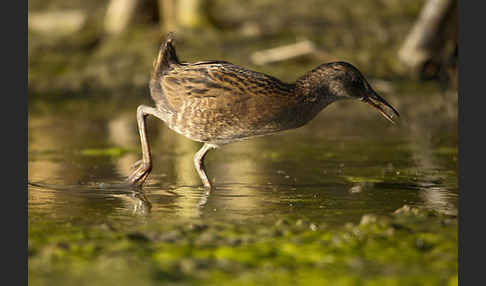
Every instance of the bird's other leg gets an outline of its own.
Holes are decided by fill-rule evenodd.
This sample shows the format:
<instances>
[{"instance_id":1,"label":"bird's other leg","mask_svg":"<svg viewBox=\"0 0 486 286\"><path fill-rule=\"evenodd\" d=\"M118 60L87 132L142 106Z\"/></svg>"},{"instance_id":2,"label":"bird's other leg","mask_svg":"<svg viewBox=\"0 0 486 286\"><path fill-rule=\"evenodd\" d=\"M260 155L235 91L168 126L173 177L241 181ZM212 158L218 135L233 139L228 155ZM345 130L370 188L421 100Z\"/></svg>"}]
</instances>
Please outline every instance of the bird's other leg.
<instances>
[{"instance_id":1,"label":"bird's other leg","mask_svg":"<svg viewBox=\"0 0 486 286\"><path fill-rule=\"evenodd\" d=\"M137 109L137 117L138 129L141 143L142 151L142 160L136 163L138 166L131 174L127 179L130 184L137 185L142 185L150 173L152 168L152 165L150 149L147 138L146 122L146 118L148 115L152 115L161 119L163 118L163 114L158 110L154 108L144 105L140 105Z\"/></svg>"},{"instance_id":2,"label":"bird's other leg","mask_svg":"<svg viewBox=\"0 0 486 286\"><path fill-rule=\"evenodd\" d=\"M210 149L216 148L216 146L206 143L205 143L201 149L195 154L194 159L194 164L197 171L203 183L206 188L211 188L211 185L209 180L206 174L204 164L204 158L207 153Z\"/></svg>"}]
</instances>

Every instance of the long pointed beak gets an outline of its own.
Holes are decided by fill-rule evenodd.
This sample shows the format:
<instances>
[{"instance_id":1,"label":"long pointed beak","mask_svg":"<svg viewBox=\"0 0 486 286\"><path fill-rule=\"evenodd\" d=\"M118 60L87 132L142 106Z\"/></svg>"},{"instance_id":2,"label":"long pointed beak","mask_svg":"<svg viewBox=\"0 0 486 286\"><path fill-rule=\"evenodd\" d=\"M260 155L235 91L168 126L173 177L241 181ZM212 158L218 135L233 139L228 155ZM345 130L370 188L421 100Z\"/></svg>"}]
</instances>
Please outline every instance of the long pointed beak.
<instances>
[{"instance_id":1,"label":"long pointed beak","mask_svg":"<svg viewBox=\"0 0 486 286\"><path fill-rule=\"evenodd\" d=\"M383 117L384 117L392 123L395 124L394 115L392 114L388 114L383 107L385 106L393 111L394 114L398 117L400 116L397 110L392 106L384 99L375 92L372 90L370 95L367 96L362 98L363 101L377 109Z\"/></svg>"}]
</instances>

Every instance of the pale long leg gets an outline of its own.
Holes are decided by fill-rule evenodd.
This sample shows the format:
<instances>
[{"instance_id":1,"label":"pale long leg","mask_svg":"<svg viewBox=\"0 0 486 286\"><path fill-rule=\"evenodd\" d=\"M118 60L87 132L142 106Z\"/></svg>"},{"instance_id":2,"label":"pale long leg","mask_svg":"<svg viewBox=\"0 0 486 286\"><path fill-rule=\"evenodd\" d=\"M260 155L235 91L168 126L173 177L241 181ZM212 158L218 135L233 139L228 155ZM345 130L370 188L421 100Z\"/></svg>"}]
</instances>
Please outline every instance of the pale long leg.
<instances>
[{"instance_id":1,"label":"pale long leg","mask_svg":"<svg viewBox=\"0 0 486 286\"><path fill-rule=\"evenodd\" d=\"M197 171L205 187L210 188L211 188L211 185L209 180L206 174L204 164L204 158L207 153L210 149L216 148L216 146L206 143L205 143L201 149L195 154L194 159L194 164Z\"/></svg>"},{"instance_id":2,"label":"pale long leg","mask_svg":"<svg viewBox=\"0 0 486 286\"><path fill-rule=\"evenodd\" d=\"M150 149L147 138L146 129L146 124L145 120L148 115L152 115L160 119L164 118L164 114L160 111L155 108L143 105L139 105L137 109L137 117L138 129L141 142L142 152L142 159L138 166L136 170L131 173L127 180L132 184L137 185L142 185L150 173L152 168L151 154Z\"/></svg>"}]
</instances>

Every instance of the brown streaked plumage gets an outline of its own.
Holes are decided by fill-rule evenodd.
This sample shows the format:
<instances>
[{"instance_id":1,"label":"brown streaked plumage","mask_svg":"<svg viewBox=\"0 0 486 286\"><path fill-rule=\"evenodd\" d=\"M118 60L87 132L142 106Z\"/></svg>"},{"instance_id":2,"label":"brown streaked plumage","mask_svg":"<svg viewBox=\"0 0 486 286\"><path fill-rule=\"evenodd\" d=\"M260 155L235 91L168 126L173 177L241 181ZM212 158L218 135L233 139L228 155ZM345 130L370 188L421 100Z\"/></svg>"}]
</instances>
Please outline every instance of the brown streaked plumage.
<instances>
[{"instance_id":1,"label":"brown streaked plumage","mask_svg":"<svg viewBox=\"0 0 486 286\"><path fill-rule=\"evenodd\" d=\"M150 86L151 96L156 104L156 108L142 105L137 108L137 119L141 141L143 157L135 171L129 176L128 181L136 185L143 184L152 168L150 150L146 136L145 117L151 114L164 121L168 127L192 140L205 143L194 157L195 167L203 182L204 186L211 187L204 169L203 159L208 150L233 142L257 136L266 135L302 126L311 120L326 106L339 99L358 99L367 103L376 108L384 117L393 122L393 116L388 114L383 107L389 108L398 116L398 112L374 91L366 80L356 68L349 63L341 62L322 64L301 77L294 83L285 83L271 76L257 72L223 61L204 61L192 63L180 62L172 45L173 37L171 33L160 49L158 57L155 61Z\"/></svg>"}]
</instances>

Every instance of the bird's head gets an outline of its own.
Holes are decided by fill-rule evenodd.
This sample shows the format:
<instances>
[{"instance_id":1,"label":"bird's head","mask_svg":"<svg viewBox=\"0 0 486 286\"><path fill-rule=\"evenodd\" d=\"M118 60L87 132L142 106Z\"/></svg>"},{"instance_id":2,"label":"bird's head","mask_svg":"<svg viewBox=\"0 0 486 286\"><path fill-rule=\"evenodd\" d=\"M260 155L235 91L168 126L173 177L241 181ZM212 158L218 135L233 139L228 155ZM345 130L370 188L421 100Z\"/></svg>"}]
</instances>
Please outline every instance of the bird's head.
<instances>
[{"instance_id":1,"label":"bird's head","mask_svg":"<svg viewBox=\"0 0 486 286\"><path fill-rule=\"evenodd\" d=\"M351 64L344 62L334 62L332 63L322 64L298 79L297 86L306 93L309 98L323 102L327 104L340 99L354 99L362 101L372 106L378 110L383 117L394 123L394 115L399 116L398 111L375 92L359 70ZM391 114L386 112L386 107L393 112Z\"/></svg>"}]
</instances>

